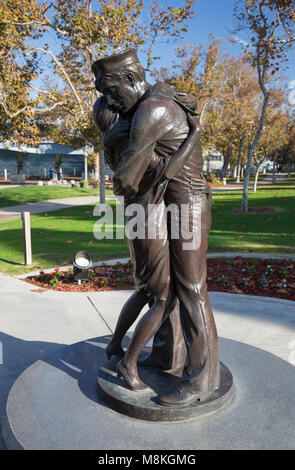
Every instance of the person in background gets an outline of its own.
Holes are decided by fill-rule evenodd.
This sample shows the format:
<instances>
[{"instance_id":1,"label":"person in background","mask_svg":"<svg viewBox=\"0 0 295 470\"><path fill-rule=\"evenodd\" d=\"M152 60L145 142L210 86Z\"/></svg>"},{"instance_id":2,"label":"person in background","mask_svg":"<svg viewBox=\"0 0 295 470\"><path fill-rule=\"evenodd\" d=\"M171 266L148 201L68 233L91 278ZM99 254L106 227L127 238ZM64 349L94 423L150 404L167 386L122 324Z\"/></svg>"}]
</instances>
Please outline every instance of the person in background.
<instances>
[{"instance_id":1,"label":"person in background","mask_svg":"<svg viewBox=\"0 0 295 470\"><path fill-rule=\"evenodd\" d=\"M54 169L52 166L49 170L49 176L51 180L53 179L54 175Z\"/></svg>"},{"instance_id":2,"label":"person in background","mask_svg":"<svg viewBox=\"0 0 295 470\"><path fill-rule=\"evenodd\" d=\"M57 172L58 181L61 181L62 179L62 168L59 168Z\"/></svg>"}]
</instances>

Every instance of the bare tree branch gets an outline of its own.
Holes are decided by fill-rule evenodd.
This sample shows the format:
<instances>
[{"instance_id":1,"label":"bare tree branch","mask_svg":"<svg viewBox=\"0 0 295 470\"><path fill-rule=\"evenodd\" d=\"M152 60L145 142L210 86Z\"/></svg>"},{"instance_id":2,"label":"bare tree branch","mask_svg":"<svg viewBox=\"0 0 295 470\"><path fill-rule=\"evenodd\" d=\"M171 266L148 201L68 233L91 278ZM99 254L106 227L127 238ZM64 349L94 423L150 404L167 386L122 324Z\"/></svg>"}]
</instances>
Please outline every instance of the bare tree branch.
<instances>
[{"instance_id":1,"label":"bare tree branch","mask_svg":"<svg viewBox=\"0 0 295 470\"><path fill-rule=\"evenodd\" d=\"M36 114L43 114L48 113L54 110L57 106L61 106L65 104L64 102L58 102L53 105L49 107L43 108L36 108L30 105L24 107L14 113L11 113L8 109L6 105L5 100L2 99L1 104L5 112L10 119L12 119L16 117L20 114L25 112L26 110L30 109Z\"/></svg>"},{"instance_id":2,"label":"bare tree branch","mask_svg":"<svg viewBox=\"0 0 295 470\"><path fill-rule=\"evenodd\" d=\"M28 56L32 54L37 51L43 52L44 53L50 55L52 59L61 71L66 79L75 97L79 104L82 115L84 115L84 110L82 104L82 102L69 76L65 70L61 63L55 56L52 52L52 51L40 48L33 48L24 55Z\"/></svg>"},{"instance_id":3,"label":"bare tree branch","mask_svg":"<svg viewBox=\"0 0 295 470\"><path fill-rule=\"evenodd\" d=\"M65 102L58 102L49 107L43 108L37 109L39 108L32 108L33 112L37 114L41 114L48 113L54 110L57 106L61 106L65 104Z\"/></svg>"},{"instance_id":4,"label":"bare tree branch","mask_svg":"<svg viewBox=\"0 0 295 470\"><path fill-rule=\"evenodd\" d=\"M51 92L50 92L47 90L45 90L37 88L34 86L30 84L28 86L33 90L38 92L41 93L45 94L50 95L53 97L54 97Z\"/></svg>"}]
</instances>

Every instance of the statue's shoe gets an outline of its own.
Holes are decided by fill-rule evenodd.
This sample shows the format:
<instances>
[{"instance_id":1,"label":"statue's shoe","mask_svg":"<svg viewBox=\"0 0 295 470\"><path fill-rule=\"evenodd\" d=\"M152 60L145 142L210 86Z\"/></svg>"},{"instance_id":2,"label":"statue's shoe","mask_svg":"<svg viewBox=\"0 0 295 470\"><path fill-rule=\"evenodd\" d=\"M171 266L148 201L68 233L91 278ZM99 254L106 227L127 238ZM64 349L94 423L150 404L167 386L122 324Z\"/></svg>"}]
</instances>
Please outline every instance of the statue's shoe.
<instances>
[{"instance_id":1,"label":"statue's shoe","mask_svg":"<svg viewBox=\"0 0 295 470\"><path fill-rule=\"evenodd\" d=\"M110 342L106 348L105 350L108 360L110 360L112 356L116 356L122 359L124 355L125 354L123 349L121 346L117 347L114 347L111 342Z\"/></svg>"},{"instance_id":2,"label":"statue's shoe","mask_svg":"<svg viewBox=\"0 0 295 470\"><path fill-rule=\"evenodd\" d=\"M164 396L159 396L157 399L158 403L164 406L171 407L185 407L189 406L198 400L201 401L210 396L210 392L207 391L195 393L188 391L185 385L181 384L179 388Z\"/></svg>"},{"instance_id":3,"label":"statue's shoe","mask_svg":"<svg viewBox=\"0 0 295 470\"><path fill-rule=\"evenodd\" d=\"M122 360L118 362L117 367L117 371L118 377L122 377L128 385L129 386L131 390L138 392L142 391L146 391L150 390L150 387L149 387L145 384L138 378L130 374L126 368L124 367Z\"/></svg>"}]
</instances>

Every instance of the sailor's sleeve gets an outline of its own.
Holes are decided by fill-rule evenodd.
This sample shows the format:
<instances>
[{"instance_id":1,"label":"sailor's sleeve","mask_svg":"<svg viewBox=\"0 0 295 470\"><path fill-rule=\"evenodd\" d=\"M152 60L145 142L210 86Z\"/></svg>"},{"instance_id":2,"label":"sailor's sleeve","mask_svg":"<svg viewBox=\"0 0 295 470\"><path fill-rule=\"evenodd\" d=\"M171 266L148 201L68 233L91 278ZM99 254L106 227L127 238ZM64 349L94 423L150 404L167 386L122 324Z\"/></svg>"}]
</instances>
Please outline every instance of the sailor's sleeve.
<instances>
[{"instance_id":1,"label":"sailor's sleeve","mask_svg":"<svg viewBox=\"0 0 295 470\"><path fill-rule=\"evenodd\" d=\"M147 103L143 102L139 107L134 116L131 124L129 140L128 146L120 160L124 163L122 167L117 170L113 178L120 195L127 195L135 194L138 190L138 186L149 164L153 154L156 143L163 135L171 129L174 125L169 104L154 101Z\"/></svg>"}]
</instances>

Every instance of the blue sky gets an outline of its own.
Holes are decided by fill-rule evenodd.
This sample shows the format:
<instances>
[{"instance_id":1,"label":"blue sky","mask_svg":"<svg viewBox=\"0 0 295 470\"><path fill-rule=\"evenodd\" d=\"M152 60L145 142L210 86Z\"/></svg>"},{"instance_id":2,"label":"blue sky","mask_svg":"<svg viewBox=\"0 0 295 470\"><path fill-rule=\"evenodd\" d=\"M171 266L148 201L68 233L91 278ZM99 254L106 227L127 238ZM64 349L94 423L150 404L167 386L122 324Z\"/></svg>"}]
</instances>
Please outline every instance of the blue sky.
<instances>
[{"instance_id":1,"label":"blue sky","mask_svg":"<svg viewBox=\"0 0 295 470\"><path fill-rule=\"evenodd\" d=\"M237 55L242 53L242 47L238 44L231 43L229 39L235 35L233 32L235 24L235 20L233 14L234 5L237 0L197 0L194 6L194 10L197 15L195 18L187 22L188 30L180 44L189 44L204 45L208 40L210 33L213 33L215 37L222 39L221 46L224 51L232 54ZM176 59L174 49L177 45L172 42L168 44L163 41L156 45L154 51L154 55L161 56L161 60L154 62L157 69L161 66L170 67L175 59ZM284 71L287 83L295 79L295 56L294 51L289 56L289 68ZM183 0L165 0L160 3L165 7L169 6L179 7L184 6L186 2ZM52 31L46 34L46 40L49 44L49 47L57 53L60 44L53 43L54 35ZM142 20L148 24L148 9L153 0L144 0L144 7L142 13ZM138 55L144 66L146 63L146 56L140 50ZM97 4L96 0L91 1L94 9ZM42 59L46 64L46 59L43 55ZM153 78L148 77L153 84ZM240 38L247 39L246 35ZM46 66L44 71L46 75ZM39 81L37 79L36 87Z\"/></svg>"},{"instance_id":2,"label":"blue sky","mask_svg":"<svg viewBox=\"0 0 295 470\"><path fill-rule=\"evenodd\" d=\"M222 40L221 46L226 51L233 54L240 54L243 48L238 44L231 43L229 39L235 35L233 32L235 25L235 19L233 15L233 11L236 0L197 0L194 6L194 10L198 15L188 22L188 30L182 42L184 44L195 44L200 45L205 44L208 40L210 33L213 33L215 37ZM156 45L155 54L161 56L161 59L156 64L166 66L172 63L175 58L173 42L168 45L164 43ZM295 79L295 56L294 51L289 56L289 68L284 73L286 76L287 81ZM170 5L176 7L183 6L186 2L177 0L165 0L160 3L164 6ZM147 19L146 13L151 2L150 0L144 0L144 11L143 18ZM247 36L238 35L241 39L248 40ZM139 52L139 57L142 55Z\"/></svg>"}]
</instances>

